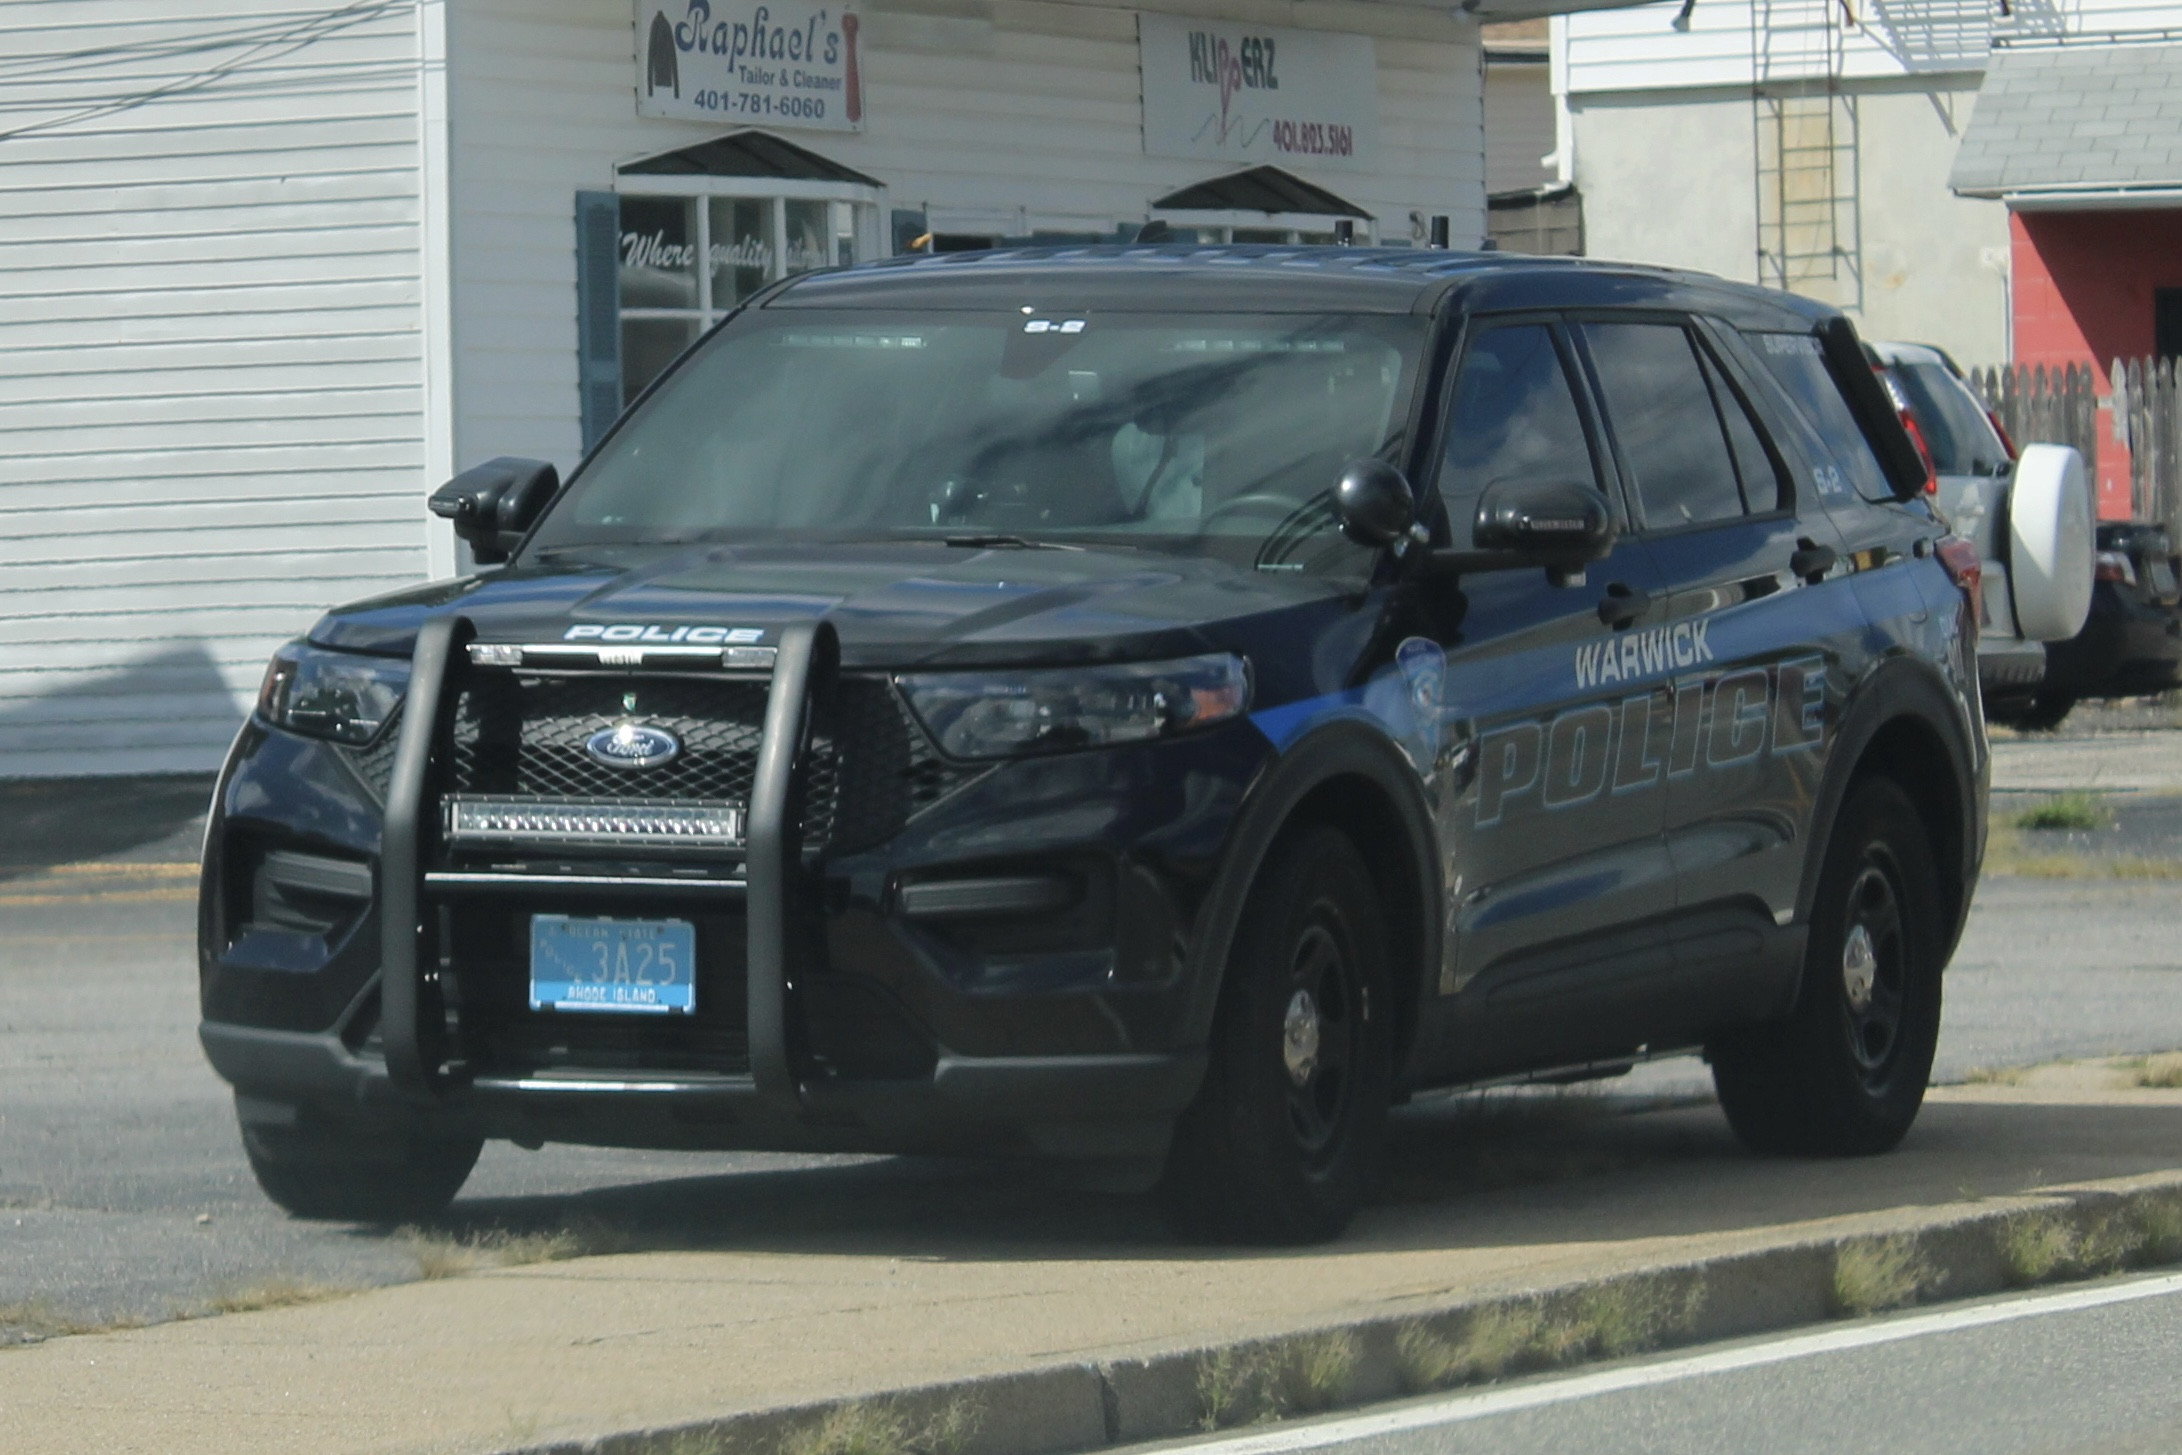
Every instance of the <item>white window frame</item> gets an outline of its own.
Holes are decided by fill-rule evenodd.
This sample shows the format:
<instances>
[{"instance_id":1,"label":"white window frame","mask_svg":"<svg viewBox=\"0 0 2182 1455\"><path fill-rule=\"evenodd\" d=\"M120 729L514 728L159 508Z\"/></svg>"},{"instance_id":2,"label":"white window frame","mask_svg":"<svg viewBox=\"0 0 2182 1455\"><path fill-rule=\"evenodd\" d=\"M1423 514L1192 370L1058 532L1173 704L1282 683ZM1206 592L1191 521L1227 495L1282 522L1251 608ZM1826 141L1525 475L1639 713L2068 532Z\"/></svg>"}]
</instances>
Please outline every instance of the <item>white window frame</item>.
<instances>
[{"instance_id":1,"label":"white window frame","mask_svg":"<svg viewBox=\"0 0 2182 1455\"><path fill-rule=\"evenodd\" d=\"M673 175L619 174L614 192L621 197L650 198L758 200L770 202L768 284L784 277L787 259L786 201L822 201L849 208L850 228L859 262L890 256L884 189L857 184L793 179ZM739 305L714 306L710 240L711 208L702 205L695 208L698 300L694 309L616 307L622 319L697 319L700 335ZM835 211L835 237L841 236L839 211Z\"/></svg>"}]
</instances>

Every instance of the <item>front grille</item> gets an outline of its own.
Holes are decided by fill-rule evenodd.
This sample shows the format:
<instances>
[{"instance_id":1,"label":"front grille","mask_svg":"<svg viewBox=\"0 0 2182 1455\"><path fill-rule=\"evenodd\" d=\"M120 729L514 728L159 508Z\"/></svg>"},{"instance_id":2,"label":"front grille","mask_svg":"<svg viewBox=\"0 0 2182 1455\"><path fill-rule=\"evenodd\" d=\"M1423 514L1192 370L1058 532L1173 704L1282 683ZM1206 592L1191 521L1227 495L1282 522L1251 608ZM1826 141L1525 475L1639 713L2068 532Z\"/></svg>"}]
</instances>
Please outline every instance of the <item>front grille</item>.
<instances>
[{"instance_id":1,"label":"front grille","mask_svg":"<svg viewBox=\"0 0 2182 1455\"><path fill-rule=\"evenodd\" d=\"M465 675L456 701L448 788L455 793L545 799L695 800L748 806L769 689L764 681L611 673L540 674L482 671ZM979 773L940 758L885 678L843 678L819 705L804 762L803 837L807 849L843 852L872 846L896 834L909 819ZM600 764L584 750L589 738L628 720L672 731L683 746L675 759L645 769Z\"/></svg>"}]
</instances>

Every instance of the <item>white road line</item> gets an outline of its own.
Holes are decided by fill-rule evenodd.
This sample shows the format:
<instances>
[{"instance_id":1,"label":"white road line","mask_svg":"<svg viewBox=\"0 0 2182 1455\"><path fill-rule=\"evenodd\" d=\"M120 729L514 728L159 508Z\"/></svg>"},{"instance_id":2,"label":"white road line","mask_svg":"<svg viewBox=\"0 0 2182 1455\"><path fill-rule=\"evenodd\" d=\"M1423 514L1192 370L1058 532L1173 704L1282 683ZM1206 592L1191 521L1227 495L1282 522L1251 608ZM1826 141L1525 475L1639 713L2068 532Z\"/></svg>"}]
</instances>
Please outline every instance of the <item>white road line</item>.
<instances>
[{"instance_id":1,"label":"white road line","mask_svg":"<svg viewBox=\"0 0 2182 1455\"><path fill-rule=\"evenodd\" d=\"M2182 1293L2182 1274L2055 1293L2036 1294L1973 1307L1832 1328L1766 1343L1474 1394L1455 1395L1394 1410L1195 1443L1180 1448L1217 1455L1283 1455L1564 1403L1623 1391L1782 1363L1817 1355L1877 1346L2050 1314L2065 1313Z\"/></svg>"}]
</instances>

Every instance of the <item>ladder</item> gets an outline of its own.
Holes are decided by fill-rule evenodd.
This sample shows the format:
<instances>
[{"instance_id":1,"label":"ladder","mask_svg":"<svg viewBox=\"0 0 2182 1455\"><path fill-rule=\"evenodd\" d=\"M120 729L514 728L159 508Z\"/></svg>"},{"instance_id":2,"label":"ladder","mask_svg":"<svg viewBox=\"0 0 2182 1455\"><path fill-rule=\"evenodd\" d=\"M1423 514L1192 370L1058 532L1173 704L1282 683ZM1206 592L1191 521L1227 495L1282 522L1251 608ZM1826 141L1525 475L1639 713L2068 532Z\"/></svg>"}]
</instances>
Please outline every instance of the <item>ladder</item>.
<instances>
[{"instance_id":1,"label":"ladder","mask_svg":"<svg viewBox=\"0 0 2182 1455\"><path fill-rule=\"evenodd\" d=\"M1845 30L1851 22L1845 0L1750 0L1756 209L1756 270L1759 283L1810 295L1844 308L1862 305L1858 99L1841 87Z\"/></svg>"}]
</instances>

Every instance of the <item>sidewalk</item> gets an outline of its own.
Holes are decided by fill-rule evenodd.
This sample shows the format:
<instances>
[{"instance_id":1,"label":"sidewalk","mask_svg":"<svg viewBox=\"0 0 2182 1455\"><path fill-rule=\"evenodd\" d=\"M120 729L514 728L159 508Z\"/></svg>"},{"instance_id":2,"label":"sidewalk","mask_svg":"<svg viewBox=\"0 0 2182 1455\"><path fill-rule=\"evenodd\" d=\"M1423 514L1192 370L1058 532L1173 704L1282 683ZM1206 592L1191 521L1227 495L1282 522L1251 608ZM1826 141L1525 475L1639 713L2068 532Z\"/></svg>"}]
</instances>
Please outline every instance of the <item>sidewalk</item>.
<instances>
[{"instance_id":1,"label":"sidewalk","mask_svg":"<svg viewBox=\"0 0 2182 1455\"><path fill-rule=\"evenodd\" d=\"M1580 1097L1541 1124L1512 1117L1498 1135L1450 1106L1404 1115L1395 1194L1341 1242L1318 1250L1204 1250L1163 1246L1147 1228L1068 1227L1065 1218L1017 1219L1022 1210L951 1203L944 1179L891 1200L857 1196L857 1166L767 1176L676 1247L480 1273L304 1306L0 1349L0 1422L11 1455L75 1452L489 1452L663 1430L850 1397L977 1380L963 1397L983 1418L972 1452L1080 1449L1188 1428L1201 1414L1202 1350L1294 1331L1364 1326L1373 1348L1392 1348L1387 1320L1421 1317L1487 1299L1663 1270L1704 1297L1684 1300L1689 1335L1712 1337L1826 1316L1836 1241L1923 1229L1955 1296L1998 1285L1992 1230L2027 1189L2152 1176L2163 1190L2181 1188L2182 1091L2112 1090L2079 1080L1939 1089L1906 1147L1890 1157L1823 1163L1752 1158L1738 1151L1714 1108L1586 1116ZM726 1449L777 1449L778 1424L715 1427ZM1968 1264L1948 1266L1967 1226L1985 1228ZM669 1449L664 1441L610 1441L613 1450Z\"/></svg>"}]
</instances>

